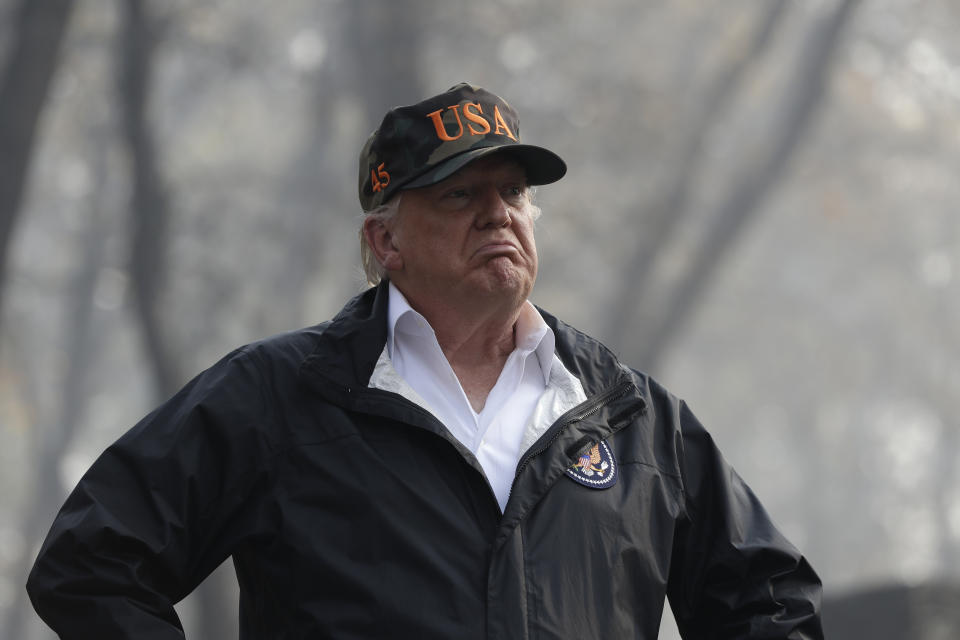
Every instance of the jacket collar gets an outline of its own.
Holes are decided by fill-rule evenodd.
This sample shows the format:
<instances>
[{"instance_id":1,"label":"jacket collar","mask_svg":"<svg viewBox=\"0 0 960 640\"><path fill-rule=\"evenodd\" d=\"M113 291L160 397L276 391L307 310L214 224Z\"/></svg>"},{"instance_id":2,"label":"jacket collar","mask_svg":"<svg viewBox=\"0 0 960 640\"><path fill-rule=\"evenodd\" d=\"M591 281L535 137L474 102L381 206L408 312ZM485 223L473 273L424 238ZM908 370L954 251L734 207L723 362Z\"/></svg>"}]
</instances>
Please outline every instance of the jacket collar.
<instances>
[{"instance_id":1,"label":"jacket collar","mask_svg":"<svg viewBox=\"0 0 960 640\"><path fill-rule=\"evenodd\" d=\"M378 286L369 289L350 300L343 308L324 328L318 339L317 347L303 362L300 369L301 375L322 377L347 387L366 387L387 339L386 319L389 294L387 282L383 280Z\"/></svg>"},{"instance_id":2,"label":"jacket collar","mask_svg":"<svg viewBox=\"0 0 960 640\"><path fill-rule=\"evenodd\" d=\"M306 375L319 375L349 387L366 387L387 340L389 283L383 280L378 286L369 289L350 300L336 316L324 327L316 348L303 362L300 372ZM569 371L580 380L588 397L601 394L629 376L629 372L605 345L568 325L541 308L537 309L554 334L557 355Z\"/></svg>"},{"instance_id":3,"label":"jacket collar","mask_svg":"<svg viewBox=\"0 0 960 640\"><path fill-rule=\"evenodd\" d=\"M609 349L601 342L568 325L539 307L537 308L547 324L554 332L556 353L568 371L581 380L585 393L589 397L601 394L625 378L630 377L629 371Z\"/></svg>"}]
</instances>

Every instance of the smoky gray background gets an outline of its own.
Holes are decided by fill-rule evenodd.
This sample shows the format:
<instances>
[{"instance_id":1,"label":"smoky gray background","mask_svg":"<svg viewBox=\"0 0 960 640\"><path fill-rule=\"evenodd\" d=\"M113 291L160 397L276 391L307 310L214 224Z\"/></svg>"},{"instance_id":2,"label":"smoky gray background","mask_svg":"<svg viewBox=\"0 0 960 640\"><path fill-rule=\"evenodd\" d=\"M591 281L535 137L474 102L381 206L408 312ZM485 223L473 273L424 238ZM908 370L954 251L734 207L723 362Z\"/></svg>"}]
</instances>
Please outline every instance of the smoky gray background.
<instances>
[{"instance_id":1,"label":"smoky gray background","mask_svg":"<svg viewBox=\"0 0 960 640\"><path fill-rule=\"evenodd\" d=\"M520 111L522 140L552 148L569 163L566 178L538 190L540 273L532 300L604 342L626 362L653 375L688 402L791 539L802 548L825 581L828 630L834 605L834 638L957 638L960 622L929 613L960 581L960 232L960 6L952 0L661 0L314 1L0 0L0 543L0 637L45 640L53 637L34 614L22 588L28 567L68 490L102 449L196 373L239 344L327 319L363 287L358 258L357 154L386 110L469 80L502 95ZM179 607L191 640L236 638L236 589L227 565ZM866 616L849 636L840 623L851 611ZM864 621L891 619L872 635L863 632ZM661 638L677 637L668 614Z\"/></svg>"}]
</instances>

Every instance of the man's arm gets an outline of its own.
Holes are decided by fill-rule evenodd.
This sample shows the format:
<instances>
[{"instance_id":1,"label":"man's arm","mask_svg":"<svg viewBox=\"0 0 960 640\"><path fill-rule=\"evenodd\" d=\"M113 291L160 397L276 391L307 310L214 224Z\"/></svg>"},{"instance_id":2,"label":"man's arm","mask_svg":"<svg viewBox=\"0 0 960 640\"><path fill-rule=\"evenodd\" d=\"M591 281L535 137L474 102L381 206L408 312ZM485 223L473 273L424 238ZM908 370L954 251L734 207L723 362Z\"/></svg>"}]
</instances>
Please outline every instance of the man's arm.
<instances>
[{"instance_id":1,"label":"man's arm","mask_svg":"<svg viewBox=\"0 0 960 640\"><path fill-rule=\"evenodd\" d=\"M255 370L246 356L234 354L201 375L107 449L80 481L56 518L29 577L27 587L33 605L43 619L65 640L93 638L171 640L185 637L174 606L227 557L244 532L240 507L261 479L251 463L254 453L247 426L261 419Z\"/></svg>"},{"instance_id":2,"label":"man's arm","mask_svg":"<svg viewBox=\"0 0 960 640\"><path fill-rule=\"evenodd\" d=\"M682 401L679 407L681 438L678 448L685 499L685 517L677 531L670 576L669 597L681 635L686 638L793 640L823 640L819 614L821 590L820 580L804 558L776 528L752 491L723 459L709 435Z\"/></svg>"}]
</instances>

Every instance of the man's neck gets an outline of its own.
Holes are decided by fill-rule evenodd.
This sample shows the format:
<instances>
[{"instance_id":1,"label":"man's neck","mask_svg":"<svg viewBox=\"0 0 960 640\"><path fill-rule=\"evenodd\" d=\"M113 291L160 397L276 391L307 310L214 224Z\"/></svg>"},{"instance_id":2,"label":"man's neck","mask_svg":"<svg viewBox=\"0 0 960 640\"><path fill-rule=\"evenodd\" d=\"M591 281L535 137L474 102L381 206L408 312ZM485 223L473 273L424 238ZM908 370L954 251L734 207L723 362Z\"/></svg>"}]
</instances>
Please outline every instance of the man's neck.
<instances>
[{"instance_id":1,"label":"man's neck","mask_svg":"<svg viewBox=\"0 0 960 640\"><path fill-rule=\"evenodd\" d=\"M449 314L442 315L436 320L424 314L434 330L443 353L457 376L474 410L478 412L484 407L487 397L499 378L507 359L515 346L515 327L519 309L510 317L494 316L488 317L479 323L475 317L456 317Z\"/></svg>"},{"instance_id":2,"label":"man's neck","mask_svg":"<svg viewBox=\"0 0 960 640\"><path fill-rule=\"evenodd\" d=\"M515 326L525 300L518 305L476 305L468 309L449 304L445 300L432 303L407 298L409 304L427 320L434 332L445 357L457 376L475 411L481 410L490 391L496 383L507 359L515 347Z\"/></svg>"}]
</instances>

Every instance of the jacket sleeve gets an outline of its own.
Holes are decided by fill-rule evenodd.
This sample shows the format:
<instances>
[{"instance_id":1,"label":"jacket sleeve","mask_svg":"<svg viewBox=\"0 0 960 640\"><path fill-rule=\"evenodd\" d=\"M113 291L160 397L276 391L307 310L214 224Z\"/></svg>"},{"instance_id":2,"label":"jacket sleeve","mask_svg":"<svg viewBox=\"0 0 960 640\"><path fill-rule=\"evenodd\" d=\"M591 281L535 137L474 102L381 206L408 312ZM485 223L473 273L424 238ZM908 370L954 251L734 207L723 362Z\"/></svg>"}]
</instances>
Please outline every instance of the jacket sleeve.
<instances>
[{"instance_id":1,"label":"jacket sleeve","mask_svg":"<svg viewBox=\"0 0 960 640\"><path fill-rule=\"evenodd\" d=\"M264 480L255 462L264 443L258 441L256 425L265 419L263 392L249 356L236 352L205 372L109 447L88 470L57 515L28 579L27 589L36 612L65 640L86 638L154 640L182 639L185 635L173 606L194 588L227 557L248 531L244 522L251 507L250 496Z\"/></svg>"},{"instance_id":2,"label":"jacket sleeve","mask_svg":"<svg viewBox=\"0 0 960 640\"><path fill-rule=\"evenodd\" d=\"M676 435L684 502L683 512L675 534L668 593L679 631L685 640L706 639L823 640L820 619L821 584L818 577L798 550L778 531L752 491L724 460L709 435L683 402L678 407L679 431Z\"/></svg>"}]
</instances>

